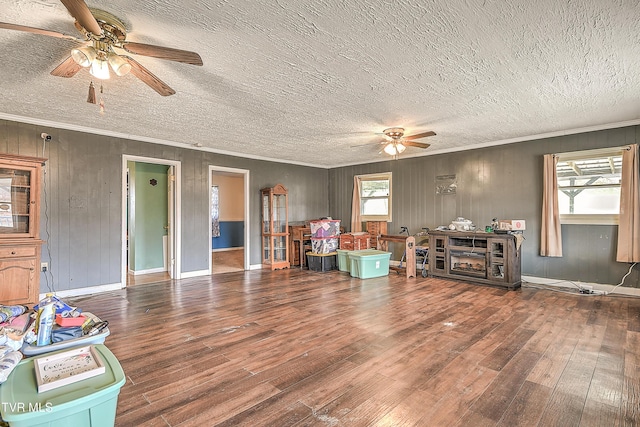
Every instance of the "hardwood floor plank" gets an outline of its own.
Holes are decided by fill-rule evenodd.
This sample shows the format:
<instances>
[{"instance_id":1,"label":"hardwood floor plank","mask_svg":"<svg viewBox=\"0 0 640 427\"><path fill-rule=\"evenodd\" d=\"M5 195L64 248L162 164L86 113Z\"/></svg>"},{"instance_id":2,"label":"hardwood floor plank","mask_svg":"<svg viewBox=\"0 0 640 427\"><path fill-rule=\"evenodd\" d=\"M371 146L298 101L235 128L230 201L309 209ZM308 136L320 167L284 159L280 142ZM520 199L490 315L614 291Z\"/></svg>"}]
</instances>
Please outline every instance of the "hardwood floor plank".
<instances>
[{"instance_id":1,"label":"hardwood floor plank","mask_svg":"<svg viewBox=\"0 0 640 427\"><path fill-rule=\"evenodd\" d=\"M541 357L539 353L525 351L527 352L518 352L508 364L504 366L494 380L476 401L471 408L470 413L481 415L484 418L492 420L496 423L502 418L514 399L517 393L523 385L529 372ZM466 415L462 419L463 422L467 421L472 423L473 417Z\"/></svg>"},{"instance_id":2,"label":"hardwood floor plank","mask_svg":"<svg viewBox=\"0 0 640 427\"><path fill-rule=\"evenodd\" d=\"M515 395L513 400L497 424L500 427L523 426L537 426L541 416L541 408L545 408L551 394L552 390L547 387L526 380L523 385Z\"/></svg>"},{"instance_id":3,"label":"hardwood floor plank","mask_svg":"<svg viewBox=\"0 0 640 427\"><path fill-rule=\"evenodd\" d=\"M414 390L406 396L395 406L381 418L370 423L371 427L409 427L421 425L419 420L424 417L425 409L433 407L439 398L430 393L419 390ZM421 424L425 426L430 424Z\"/></svg>"},{"instance_id":4,"label":"hardwood floor plank","mask_svg":"<svg viewBox=\"0 0 640 427\"><path fill-rule=\"evenodd\" d=\"M106 342L123 367L128 380L120 391L116 417L116 426L341 426L512 426L535 427L580 425L637 426L640 414L640 299L562 293L525 287L514 291L434 278L407 278L397 275L361 280L339 271L317 273L299 269L259 270L225 273L212 276L140 284L122 290L76 298L67 301L108 321L111 333Z\"/></svg>"},{"instance_id":5,"label":"hardwood floor plank","mask_svg":"<svg viewBox=\"0 0 640 427\"><path fill-rule=\"evenodd\" d=\"M422 410L424 414L420 419L416 426L445 426L458 424L464 415L468 413L470 409L477 400L487 389L493 382L499 373L479 366L473 361L469 361L469 364L462 369L460 374L453 372L453 375L447 377L446 384L442 388L447 390L433 406L424 406Z\"/></svg>"},{"instance_id":6,"label":"hardwood floor plank","mask_svg":"<svg viewBox=\"0 0 640 427\"><path fill-rule=\"evenodd\" d=\"M640 400L640 332L633 331L629 330L624 347L624 380L622 390L621 402L620 425L625 427L630 426L637 425L640 418L640 406L638 403Z\"/></svg>"}]
</instances>

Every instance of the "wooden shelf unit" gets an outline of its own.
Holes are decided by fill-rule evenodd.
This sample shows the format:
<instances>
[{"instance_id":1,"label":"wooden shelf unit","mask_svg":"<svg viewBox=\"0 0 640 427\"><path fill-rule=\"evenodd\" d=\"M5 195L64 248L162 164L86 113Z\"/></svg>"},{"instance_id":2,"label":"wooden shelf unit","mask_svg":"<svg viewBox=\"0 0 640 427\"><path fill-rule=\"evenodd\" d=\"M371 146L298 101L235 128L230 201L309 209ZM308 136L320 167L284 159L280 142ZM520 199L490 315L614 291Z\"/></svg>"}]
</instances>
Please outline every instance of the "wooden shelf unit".
<instances>
[{"instance_id":1,"label":"wooden shelf unit","mask_svg":"<svg viewBox=\"0 0 640 427\"><path fill-rule=\"evenodd\" d=\"M290 268L289 253L288 203L288 194L287 190L282 184L278 184L271 188L264 188L261 190L262 214L262 262L264 266L273 270L286 268Z\"/></svg>"},{"instance_id":2,"label":"wooden shelf unit","mask_svg":"<svg viewBox=\"0 0 640 427\"><path fill-rule=\"evenodd\" d=\"M516 237L511 234L500 234L480 232L454 231L437 231L431 230L429 234L429 275L462 280L503 287L513 290L521 286L521 252L516 243Z\"/></svg>"},{"instance_id":3,"label":"wooden shelf unit","mask_svg":"<svg viewBox=\"0 0 640 427\"><path fill-rule=\"evenodd\" d=\"M7 305L23 304L28 305L37 304L39 298L40 266L41 246L43 242L39 237L42 166L47 159L5 154L0 153L0 304Z\"/></svg>"}]
</instances>

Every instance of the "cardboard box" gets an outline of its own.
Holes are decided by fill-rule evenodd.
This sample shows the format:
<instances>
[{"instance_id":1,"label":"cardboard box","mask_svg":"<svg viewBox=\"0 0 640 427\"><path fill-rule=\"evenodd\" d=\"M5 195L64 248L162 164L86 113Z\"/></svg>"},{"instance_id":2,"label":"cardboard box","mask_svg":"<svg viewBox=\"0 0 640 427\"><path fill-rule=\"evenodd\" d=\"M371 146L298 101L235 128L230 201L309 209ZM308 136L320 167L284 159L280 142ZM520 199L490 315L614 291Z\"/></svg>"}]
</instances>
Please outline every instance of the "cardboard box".
<instances>
[{"instance_id":1,"label":"cardboard box","mask_svg":"<svg viewBox=\"0 0 640 427\"><path fill-rule=\"evenodd\" d=\"M526 228L525 220L500 220L499 223L499 229L502 230L525 230Z\"/></svg>"}]
</instances>

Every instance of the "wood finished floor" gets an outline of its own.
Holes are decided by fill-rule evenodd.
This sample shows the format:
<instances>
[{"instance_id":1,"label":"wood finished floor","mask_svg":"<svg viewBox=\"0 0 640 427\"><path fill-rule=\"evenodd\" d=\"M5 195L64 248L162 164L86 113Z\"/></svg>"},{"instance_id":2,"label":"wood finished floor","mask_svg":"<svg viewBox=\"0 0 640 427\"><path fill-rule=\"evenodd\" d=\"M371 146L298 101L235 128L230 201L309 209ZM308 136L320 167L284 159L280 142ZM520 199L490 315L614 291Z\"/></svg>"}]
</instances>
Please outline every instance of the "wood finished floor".
<instances>
[{"instance_id":1,"label":"wood finished floor","mask_svg":"<svg viewBox=\"0 0 640 427\"><path fill-rule=\"evenodd\" d=\"M106 343L123 365L128 380L119 393L116 426L574 426L637 426L640 422L640 299L605 296L572 295L530 288L512 291L432 278L406 279L399 275L361 280L340 272L317 273L298 269L274 271L251 271L141 285L119 291L73 299L80 307L108 320L111 333Z\"/></svg>"}]
</instances>

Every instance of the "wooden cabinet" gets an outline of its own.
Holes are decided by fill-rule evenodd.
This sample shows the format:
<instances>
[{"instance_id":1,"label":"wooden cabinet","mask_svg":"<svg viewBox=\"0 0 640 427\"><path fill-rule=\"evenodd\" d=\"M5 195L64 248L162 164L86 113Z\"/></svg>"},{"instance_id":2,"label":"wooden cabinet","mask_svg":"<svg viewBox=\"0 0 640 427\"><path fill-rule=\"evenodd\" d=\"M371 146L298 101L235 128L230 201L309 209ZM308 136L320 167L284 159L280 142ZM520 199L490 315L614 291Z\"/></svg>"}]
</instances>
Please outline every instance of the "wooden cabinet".
<instances>
[{"instance_id":1,"label":"wooden cabinet","mask_svg":"<svg viewBox=\"0 0 640 427\"><path fill-rule=\"evenodd\" d=\"M340 234L339 239L339 245L340 249L347 250L360 250L369 249L371 246L370 235L364 231L359 233L344 233Z\"/></svg>"},{"instance_id":2,"label":"wooden cabinet","mask_svg":"<svg viewBox=\"0 0 640 427\"><path fill-rule=\"evenodd\" d=\"M379 243L378 239L382 235L387 235L388 222L384 221L366 221L366 230L370 236L370 247L377 247Z\"/></svg>"},{"instance_id":3,"label":"wooden cabinet","mask_svg":"<svg viewBox=\"0 0 640 427\"><path fill-rule=\"evenodd\" d=\"M262 219L262 262L264 266L273 270L290 267L289 257L288 206L288 194L286 188L280 184L270 188L265 188L261 190L262 209L261 213Z\"/></svg>"},{"instance_id":4,"label":"wooden cabinet","mask_svg":"<svg viewBox=\"0 0 640 427\"><path fill-rule=\"evenodd\" d=\"M311 231L309 225L305 224L298 224L294 225L289 225L289 241L290 263L293 266L299 266L303 267L306 265L305 254L307 250L311 250Z\"/></svg>"},{"instance_id":5,"label":"wooden cabinet","mask_svg":"<svg viewBox=\"0 0 640 427\"><path fill-rule=\"evenodd\" d=\"M515 235L477 232L439 231L429 231L429 274L434 276L453 278L514 289L521 286L521 251Z\"/></svg>"},{"instance_id":6,"label":"wooden cabinet","mask_svg":"<svg viewBox=\"0 0 640 427\"><path fill-rule=\"evenodd\" d=\"M42 169L45 159L5 154L0 154L0 303L5 305L22 304L32 305L37 303L39 292L41 240L39 236L41 177Z\"/></svg>"}]
</instances>

